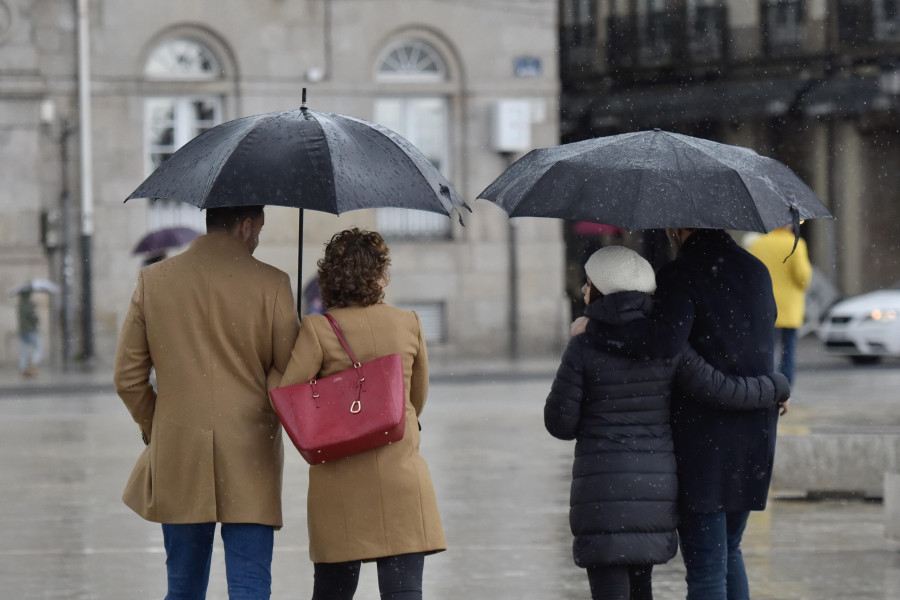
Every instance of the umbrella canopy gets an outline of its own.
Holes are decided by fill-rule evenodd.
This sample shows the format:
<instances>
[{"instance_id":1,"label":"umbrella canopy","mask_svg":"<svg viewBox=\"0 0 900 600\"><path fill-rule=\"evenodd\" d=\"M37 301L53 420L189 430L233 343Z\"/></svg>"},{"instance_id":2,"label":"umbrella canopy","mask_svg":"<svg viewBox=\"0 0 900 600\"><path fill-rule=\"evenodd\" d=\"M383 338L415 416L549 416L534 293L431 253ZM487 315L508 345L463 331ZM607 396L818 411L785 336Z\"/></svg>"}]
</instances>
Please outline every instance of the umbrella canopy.
<instances>
[{"instance_id":1,"label":"umbrella canopy","mask_svg":"<svg viewBox=\"0 0 900 600\"><path fill-rule=\"evenodd\" d=\"M128 198L173 198L204 208L249 205L280 205L339 214L351 210L380 207L410 208L449 215L454 208L467 207L444 177L422 153L405 139L385 127L358 118L302 109L249 116L221 124L203 133L178 150L148 177Z\"/></svg>"},{"instance_id":2,"label":"umbrella canopy","mask_svg":"<svg viewBox=\"0 0 900 600\"><path fill-rule=\"evenodd\" d=\"M200 235L200 232L187 227L170 227L151 232L144 236L133 249L132 254L156 254L171 248L179 247L187 244Z\"/></svg>"},{"instance_id":3,"label":"umbrella canopy","mask_svg":"<svg viewBox=\"0 0 900 600\"><path fill-rule=\"evenodd\" d=\"M298 260L298 314L300 310L300 288L302 284L303 208L338 214L357 209L392 207L421 210L450 215L453 209L469 208L431 161L402 136L380 125L353 117L309 110L304 89L301 109L250 116L220 124L201 134L179 149L152 173L128 198L167 198L180 200L202 208L251 205L276 205L300 208Z\"/></svg>"},{"instance_id":4,"label":"umbrella canopy","mask_svg":"<svg viewBox=\"0 0 900 600\"><path fill-rule=\"evenodd\" d=\"M11 298L25 291L36 292L59 293L59 286L52 281L42 278L34 278L32 279L14 286L9 289L9 294Z\"/></svg>"},{"instance_id":5,"label":"umbrella canopy","mask_svg":"<svg viewBox=\"0 0 900 600\"><path fill-rule=\"evenodd\" d=\"M750 149L658 130L604 137L532 151L516 162L478 196L498 204L511 216L532 216L594 221L633 230L661 228L707 228L766 232L803 219L832 216L810 188L782 163L759 155Z\"/></svg>"}]
</instances>

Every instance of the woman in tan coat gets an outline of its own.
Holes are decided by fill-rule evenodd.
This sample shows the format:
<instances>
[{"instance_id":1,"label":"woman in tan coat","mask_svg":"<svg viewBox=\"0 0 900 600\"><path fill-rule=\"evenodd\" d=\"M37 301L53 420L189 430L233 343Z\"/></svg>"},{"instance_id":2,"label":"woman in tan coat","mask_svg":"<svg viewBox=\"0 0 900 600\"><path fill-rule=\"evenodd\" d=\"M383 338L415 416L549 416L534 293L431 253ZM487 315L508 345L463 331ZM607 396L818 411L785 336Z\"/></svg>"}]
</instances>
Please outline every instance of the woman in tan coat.
<instances>
[{"instance_id":1,"label":"woman in tan coat","mask_svg":"<svg viewBox=\"0 0 900 600\"><path fill-rule=\"evenodd\" d=\"M361 362L396 353L402 355L406 393L406 428L402 441L338 460L310 467L307 503L310 555L316 567L313 600L349 600L355 593L362 561L377 561L379 585L383 597L401 600L421 598L424 555L447 549L429 471L419 452L420 430L418 419L425 404L428 386L428 363L424 336L416 313L400 310L382 302L389 264L388 249L379 233L353 229L333 235L318 266L322 297L327 310L339 324L351 349ZM324 315L306 316L281 385L289 385L328 375L351 367L350 360Z\"/></svg>"}]
</instances>

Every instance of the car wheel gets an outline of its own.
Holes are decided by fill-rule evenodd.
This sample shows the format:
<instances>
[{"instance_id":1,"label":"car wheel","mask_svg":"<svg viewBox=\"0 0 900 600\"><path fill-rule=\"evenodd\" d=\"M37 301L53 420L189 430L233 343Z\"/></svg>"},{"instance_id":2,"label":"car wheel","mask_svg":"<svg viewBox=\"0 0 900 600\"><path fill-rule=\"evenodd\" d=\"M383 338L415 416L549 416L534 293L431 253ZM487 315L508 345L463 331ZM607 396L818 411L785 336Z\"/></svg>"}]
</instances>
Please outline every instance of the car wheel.
<instances>
[{"instance_id":1,"label":"car wheel","mask_svg":"<svg viewBox=\"0 0 900 600\"><path fill-rule=\"evenodd\" d=\"M851 356L850 358L854 365L871 365L876 364L881 361L881 356L861 355Z\"/></svg>"}]
</instances>

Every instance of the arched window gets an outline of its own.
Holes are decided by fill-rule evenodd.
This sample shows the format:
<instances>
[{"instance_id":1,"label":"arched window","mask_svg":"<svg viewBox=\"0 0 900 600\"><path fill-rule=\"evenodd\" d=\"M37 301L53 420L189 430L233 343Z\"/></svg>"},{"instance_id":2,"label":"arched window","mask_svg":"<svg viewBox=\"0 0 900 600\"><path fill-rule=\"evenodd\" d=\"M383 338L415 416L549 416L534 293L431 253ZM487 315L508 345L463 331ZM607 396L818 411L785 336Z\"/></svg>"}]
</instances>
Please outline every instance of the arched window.
<instances>
[{"instance_id":1,"label":"arched window","mask_svg":"<svg viewBox=\"0 0 900 600\"><path fill-rule=\"evenodd\" d=\"M216 56L208 47L196 40L185 38L173 38L164 41L153 49L147 59L145 69L145 74L148 78L163 80L194 80L192 81L219 79L223 77L223 71Z\"/></svg>"},{"instance_id":2,"label":"arched window","mask_svg":"<svg viewBox=\"0 0 900 600\"><path fill-rule=\"evenodd\" d=\"M407 39L389 48L378 65L378 78L384 80L398 79L403 80L428 80L432 81L443 80L447 78L447 70L442 56L433 46L424 40L416 39Z\"/></svg>"},{"instance_id":3,"label":"arched window","mask_svg":"<svg viewBox=\"0 0 900 600\"><path fill-rule=\"evenodd\" d=\"M430 43L420 38L406 38L387 47L376 64L375 77L377 81L390 84L391 91L375 100L373 120L401 134L420 150L446 177L450 176L449 123L449 102L442 89L435 89L433 93L423 92L422 84L438 85L450 78L443 55ZM404 209L379 209L376 214L377 227L381 233L393 237L446 239L450 233L450 220L441 215Z\"/></svg>"},{"instance_id":4,"label":"arched window","mask_svg":"<svg viewBox=\"0 0 900 600\"><path fill-rule=\"evenodd\" d=\"M148 82L157 82L161 86L176 81L185 93L172 94L170 85L158 95L148 96L145 100L145 170L147 175L161 164L179 148L198 135L222 122L223 99L220 94L206 89L211 83L221 81L225 75L221 62L211 48L203 42L184 35L164 39L149 52L144 67L144 76ZM175 200L160 199L152 202L148 215L148 229L152 230L173 226L187 226L203 231L205 226L203 213L197 208Z\"/></svg>"}]
</instances>

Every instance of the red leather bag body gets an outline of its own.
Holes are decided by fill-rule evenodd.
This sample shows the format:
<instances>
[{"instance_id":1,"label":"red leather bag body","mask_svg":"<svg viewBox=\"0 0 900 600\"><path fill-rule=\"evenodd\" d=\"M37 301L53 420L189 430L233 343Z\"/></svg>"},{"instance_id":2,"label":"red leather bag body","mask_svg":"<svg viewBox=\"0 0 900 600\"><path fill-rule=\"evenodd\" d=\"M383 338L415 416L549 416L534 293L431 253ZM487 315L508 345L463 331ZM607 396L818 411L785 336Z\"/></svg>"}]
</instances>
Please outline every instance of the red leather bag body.
<instances>
[{"instance_id":1,"label":"red leather bag body","mask_svg":"<svg viewBox=\"0 0 900 600\"><path fill-rule=\"evenodd\" d=\"M377 448L402 439L405 431L405 390L402 357L398 354L380 357L366 363L357 361L345 340L339 327L331 315L325 314L355 366L326 377L270 390L270 399L287 434L304 459L311 465L319 464Z\"/></svg>"}]
</instances>

